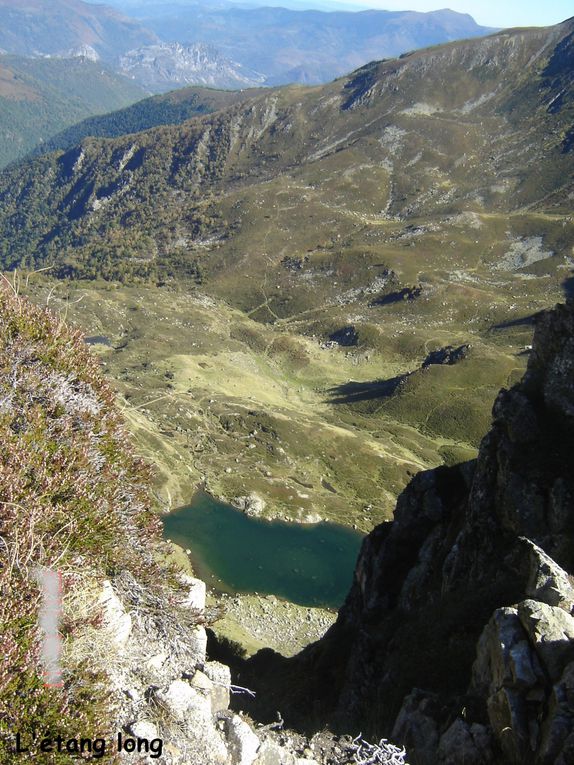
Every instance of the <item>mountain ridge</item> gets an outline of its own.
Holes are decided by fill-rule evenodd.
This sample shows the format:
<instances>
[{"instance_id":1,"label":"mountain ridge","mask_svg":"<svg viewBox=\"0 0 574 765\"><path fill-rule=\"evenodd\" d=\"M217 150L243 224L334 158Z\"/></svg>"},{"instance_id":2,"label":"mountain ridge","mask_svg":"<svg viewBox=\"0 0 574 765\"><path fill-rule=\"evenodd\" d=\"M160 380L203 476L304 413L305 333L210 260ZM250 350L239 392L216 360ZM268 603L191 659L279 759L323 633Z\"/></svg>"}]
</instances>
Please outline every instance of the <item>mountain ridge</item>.
<instances>
[{"instance_id":1,"label":"mountain ridge","mask_svg":"<svg viewBox=\"0 0 574 765\"><path fill-rule=\"evenodd\" d=\"M287 73L300 67L311 73L307 81L312 85L326 82L372 60L395 56L408 50L450 40L484 35L496 30L477 25L471 16L447 10L426 13L371 10L352 12L296 11L283 8L266 8L244 9L233 7L212 12L200 5L170 19L166 14L156 17L141 16L162 38L191 42L197 40L212 43L225 54L244 65L265 73L268 78L267 84L284 84L291 81Z\"/></svg>"},{"instance_id":2,"label":"mountain ridge","mask_svg":"<svg viewBox=\"0 0 574 765\"><path fill-rule=\"evenodd\" d=\"M157 38L154 33L146 29L138 22L125 16L111 7L101 4L95 5L78 0L54 0L48 3L43 0L26 0L25 4L11 0L0 0L0 47L12 53L28 56L45 55L59 55L77 46L88 45L95 49L100 57L109 61L117 55L117 45L126 48L156 42Z\"/></svg>"},{"instance_id":3,"label":"mountain ridge","mask_svg":"<svg viewBox=\"0 0 574 765\"><path fill-rule=\"evenodd\" d=\"M445 11L427 13L370 11L348 12L297 11L280 8L259 8L243 9L235 5L203 5L175 6L176 16L168 17L175 7L162 5L158 14L135 19L107 5L86 3L81 0L30 0L26 6L14 0L3 0L0 4L0 48L19 55L68 57L81 54L121 69L121 59L138 81L156 92L164 92L170 85L209 84L219 87L242 87L246 84L274 85L297 81L315 84L326 82L374 59L395 55L414 48L458 38L482 35L494 30L477 25L468 15ZM197 46L214 50L205 59L203 69L192 61ZM217 67L223 70L217 79Z\"/></svg>"},{"instance_id":4,"label":"mountain ridge","mask_svg":"<svg viewBox=\"0 0 574 765\"><path fill-rule=\"evenodd\" d=\"M37 155L59 150L66 150L72 148L88 137L112 138L139 132L155 127L173 124L179 124L199 114L205 114L219 110L231 103L249 98L253 93L249 91L228 91L190 86L161 95L150 96L118 111L88 118L53 136L40 147L36 148L33 153Z\"/></svg>"},{"instance_id":5,"label":"mountain ridge","mask_svg":"<svg viewBox=\"0 0 574 765\"><path fill-rule=\"evenodd\" d=\"M386 171L393 180L379 214L388 219L407 219L437 211L487 210L495 201L498 212L542 207L547 211L566 211L563 202L553 203L559 193L562 200L572 183L562 165L573 157L568 148L571 81L567 71L573 36L569 23L546 30L504 32L479 41L452 43L369 65L321 90L289 88L257 94L248 104L233 106L213 116L201 117L179 127L158 127L136 137L116 139L115 153L133 152L137 158L123 164L111 160L111 145L91 140L75 153L83 153L83 170L71 172L74 154L44 157L4 175L0 195L6 207L1 222L10 252L17 256L21 232L6 228L14 202L23 211L32 199L33 189L27 180L20 195L18 176L33 178L34 167L49 169L54 186L49 206L55 211L59 194L73 188L77 190L66 196L61 212L69 211L55 229L38 222L37 230L45 243L37 252L37 263L52 264L54 245L62 235L72 248L77 227L87 225L83 239L95 222L86 212L106 197L106 216L121 214L128 185L143 202L150 179L147 170L159 160L164 165L152 182L166 194L175 183L191 204L205 188L233 190L237 185L250 185L280 173L311 165L359 144L371 155L370 136L379 124ZM426 165L405 172L392 160L392 147L407 144L407 155L414 159L422 150L439 162L436 181L425 171ZM428 72L442 70L454 85L446 91L438 83L429 88ZM507 84L495 81L504 67L515 66L518 81ZM329 127L326 135L316 131L317 105ZM486 127L500 131L488 157ZM520 160L527 146L537 147L532 161L526 168ZM545 70L536 63L554 45L554 51ZM451 143L459 144L461 162L446 153ZM454 182L460 204L452 204ZM88 183L87 168L97 176ZM416 125L426 134L409 132ZM101 171L106 180L103 184L96 179ZM34 222L33 210L29 208L30 223ZM495 150L497 142L508 150ZM475 173L469 186L469 169ZM529 75L518 67L529 66ZM103 163L98 171L98 152Z\"/></svg>"}]
</instances>

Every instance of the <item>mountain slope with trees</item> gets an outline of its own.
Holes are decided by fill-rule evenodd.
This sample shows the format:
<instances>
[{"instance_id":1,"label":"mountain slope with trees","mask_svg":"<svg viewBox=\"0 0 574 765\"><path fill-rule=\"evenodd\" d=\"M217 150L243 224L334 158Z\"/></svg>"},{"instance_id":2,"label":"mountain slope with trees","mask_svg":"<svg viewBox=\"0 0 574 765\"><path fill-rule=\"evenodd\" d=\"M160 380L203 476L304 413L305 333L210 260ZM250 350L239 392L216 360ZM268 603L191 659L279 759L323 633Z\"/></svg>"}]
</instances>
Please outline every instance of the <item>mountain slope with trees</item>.
<instances>
[{"instance_id":1,"label":"mountain slope with trees","mask_svg":"<svg viewBox=\"0 0 574 765\"><path fill-rule=\"evenodd\" d=\"M205 88L190 87L176 90L164 95L152 96L120 110L98 116L88 118L55 135L35 150L34 154L44 154L48 152L72 148L88 137L113 138L146 130L156 126L180 124L196 116L210 113L224 108L231 104L243 101L253 96L253 91L228 91Z\"/></svg>"},{"instance_id":2,"label":"mountain slope with trees","mask_svg":"<svg viewBox=\"0 0 574 765\"><path fill-rule=\"evenodd\" d=\"M62 59L33 59L10 55L0 56L0 168L24 156L38 145L42 146L56 133L88 116L99 114L123 107L142 98L146 92L130 80L84 58Z\"/></svg>"},{"instance_id":3,"label":"mountain slope with trees","mask_svg":"<svg viewBox=\"0 0 574 765\"><path fill-rule=\"evenodd\" d=\"M573 35L571 22L548 29L510 31L479 41L455 43L368 66L332 84L316 89L295 87L265 91L213 115L109 141L89 139L63 155L49 154L0 176L0 229L4 239L2 265L55 265L62 274L82 275L86 263L90 274L117 278L124 265L139 276L177 269L178 256L193 252L192 240L210 228L217 233L226 202L241 187L253 193L257 185L282 176L308 185L333 163L350 168L359 156L372 175L378 177L358 216L373 215L384 221L404 221L465 213L535 211L566 215L572 157L572 84L569 71ZM208 259L217 273L223 265L225 249ZM217 197L208 214L202 214L208 191ZM238 220L226 234L228 241L238 236L241 225ZM116 230L117 243L101 235ZM45 197L45 178L50 184L49 202ZM176 246L182 236L191 246Z\"/></svg>"}]
</instances>

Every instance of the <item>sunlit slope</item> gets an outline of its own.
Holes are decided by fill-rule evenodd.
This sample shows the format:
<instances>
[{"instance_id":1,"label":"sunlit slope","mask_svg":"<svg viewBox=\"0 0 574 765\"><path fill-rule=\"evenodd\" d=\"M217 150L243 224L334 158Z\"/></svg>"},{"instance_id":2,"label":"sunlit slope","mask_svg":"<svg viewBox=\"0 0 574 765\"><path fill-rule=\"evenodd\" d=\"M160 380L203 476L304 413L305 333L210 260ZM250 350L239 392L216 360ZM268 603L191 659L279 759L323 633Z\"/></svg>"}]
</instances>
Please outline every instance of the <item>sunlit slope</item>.
<instances>
[{"instance_id":1,"label":"sunlit slope","mask_svg":"<svg viewBox=\"0 0 574 765\"><path fill-rule=\"evenodd\" d=\"M419 468L471 457L490 420L491 403L499 388L511 384L522 374L537 313L570 291L574 239L570 196L573 192L572 22L548 29L514 30L485 39L455 43L372 65L325 87L273 89L205 117L112 140L87 139L71 151L39 158L0 177L3 266L52 266L52 275L122 280L126 285L107 292L104 285L76 283L71 300L86 295L69 313L92 334L109 336L111 345L101 349L109 370L127 397L129 414L147 455L154 455L172 495L180 500L201 480L226 499L254 490L268 501L268 512L304 517L314 512L365 527L392 509L393 497Z\"/></svg>"},{"instance_id":2,"label":"sunlit slope","mask_svg":"<svg viewBox=\"0 0 574 765\"><path fill-rule=\"evenodd\" d=\"M7 174L0 181L1 216L0 230L8 241L5 266L33 256L36 263L62 263L72 256L80 273L83 263L94 261L91 244L113 229L121 241L104 243L105 259L113 264L139 257L141 273L155 270L158 258L175 261L174 250L192 251L201 216L196 210L209 194L216 195L212 207L217 222L207 229L231 242L245 229L240 220L220 217L230 196L238 189L241 195L254 194L262 182L286 177L298 186L319 192L316 200L337 223L338 233L368 224L464 212L495 213L537 209L555 213L569 213L568 192L572 183L572 22L548 29L517 31L439 47L364 68L348 78L320 88L293 87L269 91L212 116L111 141L87 141L66 154L45 157ZM263 226L276 201L268 196L255 222ZM47 177L50 191L48 204L43 203ZM16 225L24 214L27 226Z\"/></svg>"}]
</instances>

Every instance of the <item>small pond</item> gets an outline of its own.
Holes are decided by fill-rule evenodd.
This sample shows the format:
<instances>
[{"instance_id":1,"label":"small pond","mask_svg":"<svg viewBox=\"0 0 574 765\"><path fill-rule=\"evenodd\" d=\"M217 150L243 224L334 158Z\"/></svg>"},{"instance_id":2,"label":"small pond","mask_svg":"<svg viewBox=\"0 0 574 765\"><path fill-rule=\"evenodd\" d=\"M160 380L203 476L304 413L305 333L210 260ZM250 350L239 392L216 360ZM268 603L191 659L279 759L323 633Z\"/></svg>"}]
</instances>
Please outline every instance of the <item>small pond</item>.
<instances>
[{"instance_id":1,"label":"small pond","mask_svg":"<svg viewBox=\"0 0 574 765\"><path fill-rule=\"evenodd\" d=\"M192 551L191 558L195 571L212 587L220 591L271 594L301 605L337 608L341 605L350 587L355 563L363 537L356 531L330 523L322 523L310 525L277 521L266 521L250 517L229 505L216 500L209 495L199 492L193 498L191 504L164 517L164 532L166 537L184 548Z\"/></svg>"},{"instance_id":2,"label":"small pond","mask_svg":"<svg viewBox=\"0 0 574 765\"><path fill-rule=\"evenodd\" d=\"M90 336L84 337L84 342L88 345L95 345L99 344L111 347L110 339L106 336L102 335L96 335L94 336Z\"/></svg>"}]
</instances>

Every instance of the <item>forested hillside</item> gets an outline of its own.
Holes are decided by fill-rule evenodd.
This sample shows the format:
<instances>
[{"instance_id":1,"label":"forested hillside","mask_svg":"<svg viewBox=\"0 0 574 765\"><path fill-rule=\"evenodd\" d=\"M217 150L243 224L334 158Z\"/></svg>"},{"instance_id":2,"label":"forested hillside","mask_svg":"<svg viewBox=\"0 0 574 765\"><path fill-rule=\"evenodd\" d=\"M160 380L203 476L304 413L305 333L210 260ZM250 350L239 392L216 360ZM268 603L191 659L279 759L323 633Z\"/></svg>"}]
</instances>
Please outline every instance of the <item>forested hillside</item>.
<instances>
[{"instance_id":1,"label":"forested hillside","mask_svg":"<svg viewBox=\"0 0 574 765\"><path fill-rule=\"evenodd\" d=\"M145 91L133 82L93 62L81 58L65 59L27 58L11 55L2 55L0 61L0 168L24 156L35 147L42 145L62 129L94 114L99 114L123 107L140 99L145 95Z\"/></svg>"},{"instance_id":2,"label":"forested hillside","mask_svg":"<svg viewBox=\"0 0 574 765\"><path fill-rule=\"evenodd\" d=\"M177 125L195 116L217 111L231 104L243 101L253 96L253 91L228 91L194 87L182 88L164 95L149 97L123 109L99 116L91 117L76 124L56 135L35 150L34 154L41 154L52 151L69 149L80 143L87 137L99 137L112 138L146 130L161 125Z\"/></svg>"}]
</instances>

